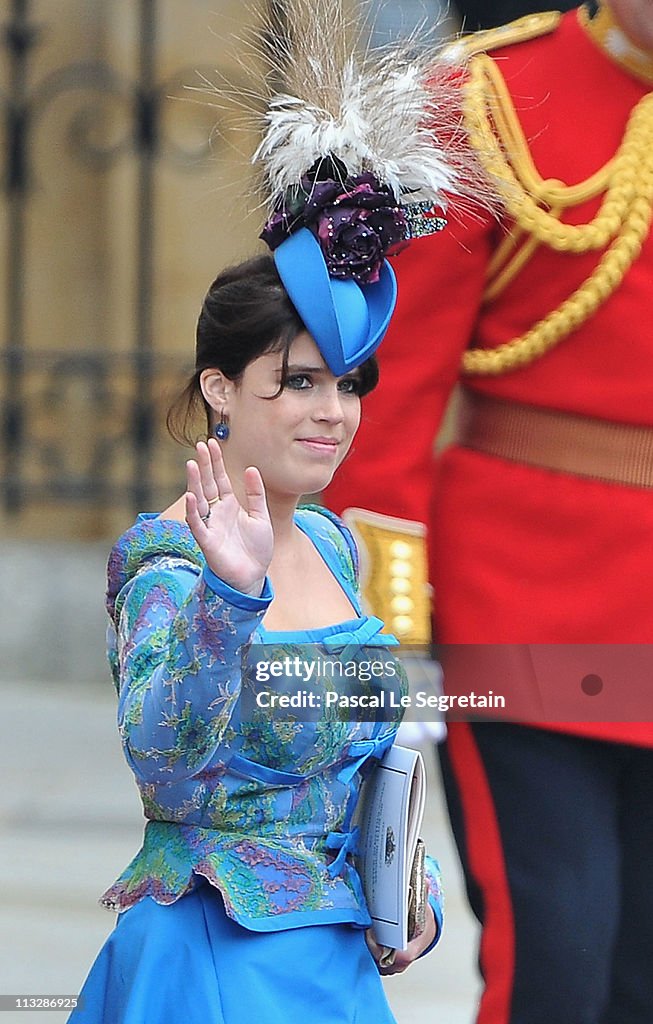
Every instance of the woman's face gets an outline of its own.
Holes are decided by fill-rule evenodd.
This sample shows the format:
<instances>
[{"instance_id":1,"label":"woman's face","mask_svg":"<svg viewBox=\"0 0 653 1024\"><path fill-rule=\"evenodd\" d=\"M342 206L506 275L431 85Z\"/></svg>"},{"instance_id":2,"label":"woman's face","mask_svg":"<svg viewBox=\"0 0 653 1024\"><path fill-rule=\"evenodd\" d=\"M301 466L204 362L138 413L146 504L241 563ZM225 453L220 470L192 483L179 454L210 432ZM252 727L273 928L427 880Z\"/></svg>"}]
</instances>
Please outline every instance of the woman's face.
<instances>
[{"instance_id":1,"label":"woman's face","mask_svg":"<svg viewBox=\"0 0 653 1024\"><path fill-rule=\"evenodd\" d=\"M280 395L276 398L281 382L283 353L272 353L261 356L247 366L239 384L229 387L225 409L230 429L229 439L222 446L228 473L241 473L247 466L254 465L261 471L268 497L296 498L300 495L319 491L327 485L349 449L360 422L361 406L358 390L358 370L338 379L331 373L311 336L304 331L290 345L286 382Z\"/></svg>"}]
</instances>

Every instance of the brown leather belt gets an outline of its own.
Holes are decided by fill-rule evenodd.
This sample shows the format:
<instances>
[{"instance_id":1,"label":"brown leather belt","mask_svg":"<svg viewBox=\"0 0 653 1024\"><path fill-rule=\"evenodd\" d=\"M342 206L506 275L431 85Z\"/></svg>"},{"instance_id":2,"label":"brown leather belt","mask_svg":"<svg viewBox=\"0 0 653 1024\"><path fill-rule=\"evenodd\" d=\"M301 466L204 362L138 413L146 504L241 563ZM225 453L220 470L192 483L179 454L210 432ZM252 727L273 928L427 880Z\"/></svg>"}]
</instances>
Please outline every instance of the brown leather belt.
<instances>
[{"instance_id":1,"label":"brown leather belt","mask_svg":"<svg viewBox=\"0 0 653 1024\"><path fill-rule=\"evenodd\" d=\"M640 488L653 488L653 428L614 423L589 417L496 399L464 388L457 439L461 446L486 454L549 470Z\"/></svg>"}]
</instances>

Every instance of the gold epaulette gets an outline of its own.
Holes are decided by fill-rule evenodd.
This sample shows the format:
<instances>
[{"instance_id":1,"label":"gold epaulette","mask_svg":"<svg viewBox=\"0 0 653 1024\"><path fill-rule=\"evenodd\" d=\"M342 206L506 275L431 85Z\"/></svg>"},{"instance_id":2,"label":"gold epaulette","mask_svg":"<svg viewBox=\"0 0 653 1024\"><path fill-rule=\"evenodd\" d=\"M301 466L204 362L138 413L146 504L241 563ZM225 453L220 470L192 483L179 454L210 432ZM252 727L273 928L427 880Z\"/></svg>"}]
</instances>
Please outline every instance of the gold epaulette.
<instances>
[{"instance_id":1,"label":"gold epaulette","mask_svg":"<svg viewBox=\"0 0 653 1024\"><path fill-rule=\"evenodd\" d=\"M448 46L445 51L451 59L464 61L477 54L530 40L551 33L558 27L561 17L560 11L549 11L529 14L505 25L461 36Z\"/></svg>"},{"instance_id":2,"label":"gold epaulette","mask_svg":"<svg viewBox=\"0 0 653 1024\"><path fill-rule=\"evenodd\" d=\"M567 254L596 253L596 267L568 297L523 333L494 348L471 348L463 355L462 370L465 375L499 375L528 366L552 350L589 319L617 289L639 255L653 221L653 93L646 93L633 107L620 145L613 157L587 179L571 186L556 178L541 178L499 62L484 51L553 32L562 15L552 13L528 16L501 28L461 40L467 60L467 76L464 88L464 120L468 138L489 177L502 197L510 228L489 262L484 302L492 302L520 273L540 245ZM602 196L598 210L586 224L564 219L565 211Z\"/></svg>"},{"instance_id":3,"label":"gold epaulette","mask_svg":"<svg viewBox=\"0 0 653 1024\"><path fill-rule=\"evenodd\" d=\"M396 518L357 508L351 508L344 511L343 518L354 534L360 550L363 600L367 611L384 620L386 631L395 635L403 644L420 646L429 644L431 637L431 592L428 582L426 547L426 527L421 523Z\"/></svg>"}]
</instances>

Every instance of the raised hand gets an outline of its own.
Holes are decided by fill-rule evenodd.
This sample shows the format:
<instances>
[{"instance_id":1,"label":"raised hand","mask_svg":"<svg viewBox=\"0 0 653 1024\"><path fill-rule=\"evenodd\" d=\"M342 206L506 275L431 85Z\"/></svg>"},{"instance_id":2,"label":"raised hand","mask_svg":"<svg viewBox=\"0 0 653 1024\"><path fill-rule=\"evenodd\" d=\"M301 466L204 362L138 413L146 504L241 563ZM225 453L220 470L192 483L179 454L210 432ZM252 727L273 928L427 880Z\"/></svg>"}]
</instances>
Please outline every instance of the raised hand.
<instances>
[{"instance_id":1,"label":"raised hand","mask_svg":"<svg viewBox=\"0 0 653 1024\"><path fill-rule=\"evenodd\" d=\"M196 459L187 461L186 521L203 553L210 569L219 577L235 589L255 597L260 596L273 551L273 532L267 507L263 482L259 472L254 466L245 470L244 479L246 507L242 506L233 489L225 468L220 447L216 439L210 438L208 443L200 442L196 445Z\"/></svg>"}]
</instances>

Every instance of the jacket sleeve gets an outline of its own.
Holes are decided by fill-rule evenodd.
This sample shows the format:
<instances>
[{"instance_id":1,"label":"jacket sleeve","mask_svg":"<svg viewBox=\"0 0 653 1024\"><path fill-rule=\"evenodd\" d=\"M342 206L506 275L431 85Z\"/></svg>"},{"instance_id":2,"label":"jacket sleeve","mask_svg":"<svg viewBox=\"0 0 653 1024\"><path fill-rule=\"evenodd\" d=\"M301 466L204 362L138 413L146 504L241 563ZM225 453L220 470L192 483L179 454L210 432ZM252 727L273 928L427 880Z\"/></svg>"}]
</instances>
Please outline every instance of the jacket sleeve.
<instances>
[{"instance_id":1,"label":"jacket sleeve","mask_svg":"<svg viewBox=\"0 0 653 1024\"><path fill-rule=\"evenodd\" d=\"M425 859L425 873L428 901L434 912L436 925L436 932L434 940L421 955L422 957L432 950L439 941L442 933L444 918L444 900L441 875L439 864L431 857L427 855Z\"/></svg>"},{"instance_id":2,"label":"jacket sleeve","mask_svg":"<svg viewBox=\"0 0 653 1024\"><path fill-rule=\"evenodd\" d=\"M149 560L125 583L116 603L119 610L113 639L119 692L118 721L126 757L139 781L176 782L200 771L210 761L227 728L241 688L241 657L272 598L268 580L259 599L237 592L209 571L181 558L161 557Z\"/></svg>"}]
</instances>

